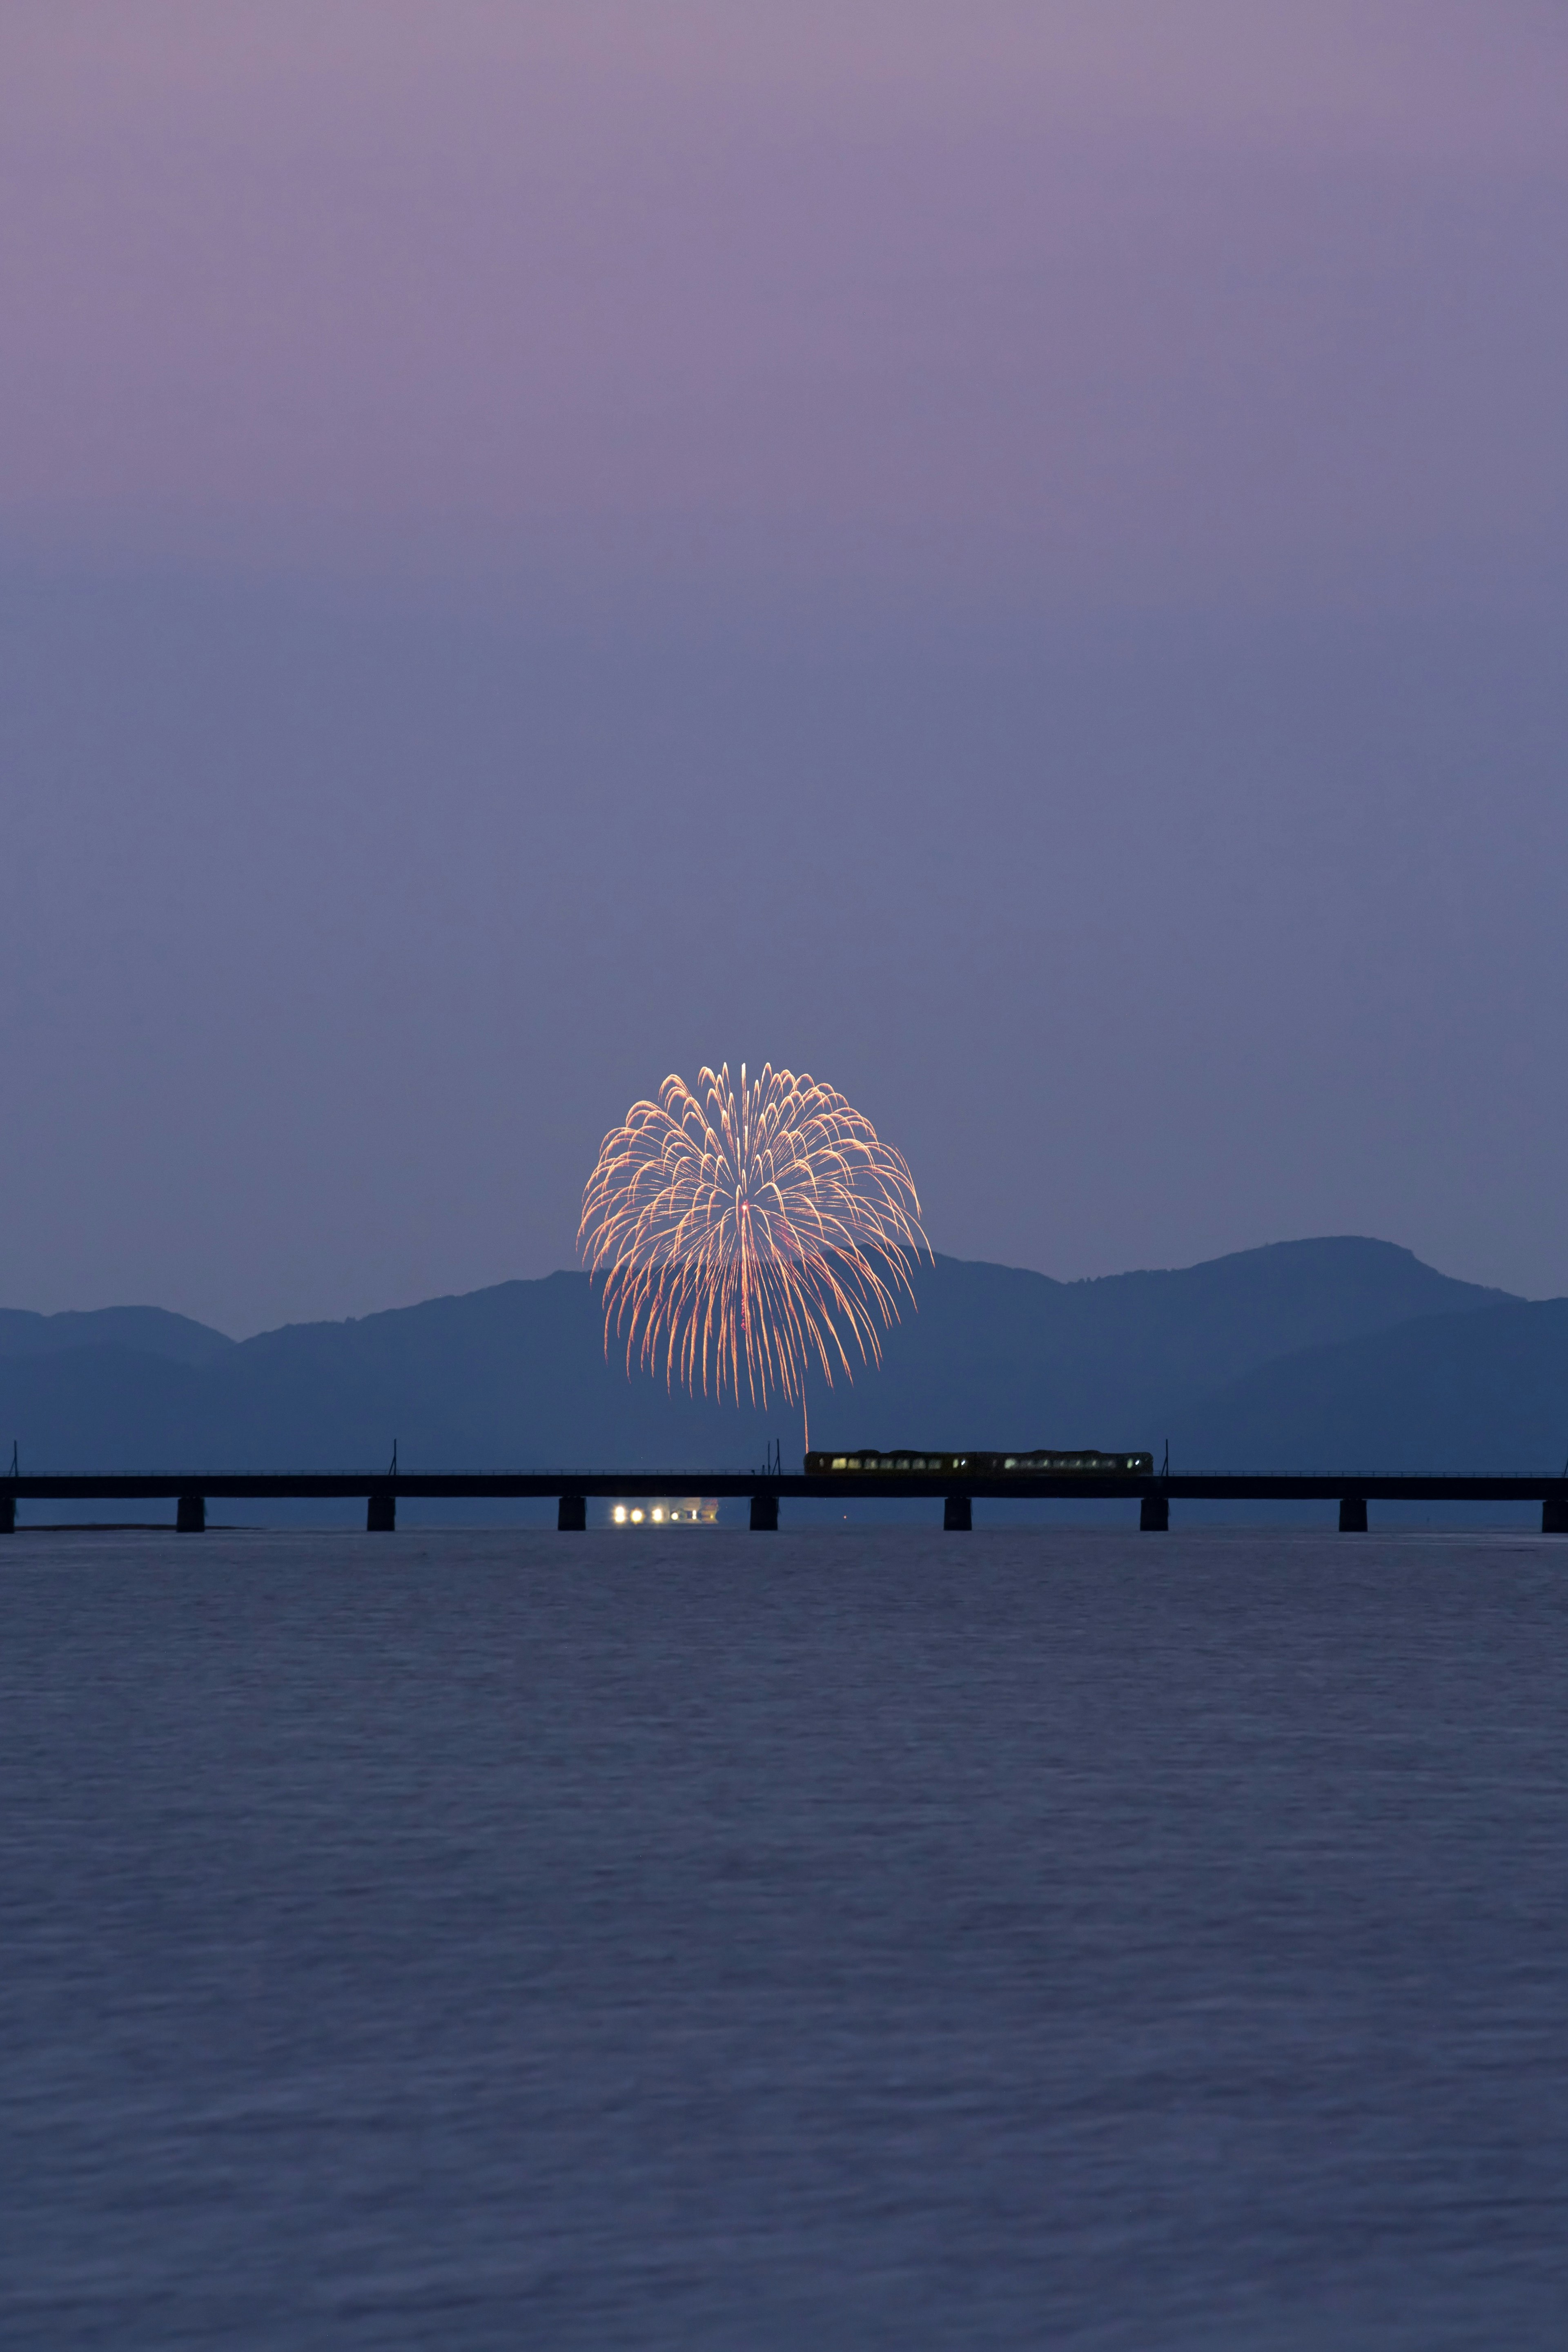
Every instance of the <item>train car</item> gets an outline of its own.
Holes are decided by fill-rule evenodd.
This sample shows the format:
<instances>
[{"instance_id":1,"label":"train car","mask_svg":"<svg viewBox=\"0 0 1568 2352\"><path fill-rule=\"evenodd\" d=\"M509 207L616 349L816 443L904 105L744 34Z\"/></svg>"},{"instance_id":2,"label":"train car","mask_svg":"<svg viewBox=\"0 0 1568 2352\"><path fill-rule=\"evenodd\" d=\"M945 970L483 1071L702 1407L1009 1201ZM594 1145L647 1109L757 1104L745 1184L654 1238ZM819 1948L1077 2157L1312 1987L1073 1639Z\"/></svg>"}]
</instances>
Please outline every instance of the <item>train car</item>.
<instances>
[{"instance_id":1,"label":"train car","mask_svg":"<svg viewBox=\"0 0 1568 2352\"><path fill-rule=\"evenodd\" d=\"M1094 1449L1060 1450L1041 1449L1022 1453L898 1451L862 1449L853 1452L809 1452L804 1458L807 1475L886 1474L954 1475L967 1474L977 1477L1149 1476L1155 1472L1152 1452L1106 1453Z\"/></svg>"},{"instance_id":2,"label":"train car","mask_svg":"<svg viewBox=\"0 0 1568 2352\"><path fill-rule=\"evenodd\" d=\"M806 1475L830 1475L833 1474L897 1473L950 1475L977 1470L982 1457L974 1454L914 1450L883 1453L863 1449L853 1453L808 1452L805 1455Z\"/></svg>"}]
</instances>

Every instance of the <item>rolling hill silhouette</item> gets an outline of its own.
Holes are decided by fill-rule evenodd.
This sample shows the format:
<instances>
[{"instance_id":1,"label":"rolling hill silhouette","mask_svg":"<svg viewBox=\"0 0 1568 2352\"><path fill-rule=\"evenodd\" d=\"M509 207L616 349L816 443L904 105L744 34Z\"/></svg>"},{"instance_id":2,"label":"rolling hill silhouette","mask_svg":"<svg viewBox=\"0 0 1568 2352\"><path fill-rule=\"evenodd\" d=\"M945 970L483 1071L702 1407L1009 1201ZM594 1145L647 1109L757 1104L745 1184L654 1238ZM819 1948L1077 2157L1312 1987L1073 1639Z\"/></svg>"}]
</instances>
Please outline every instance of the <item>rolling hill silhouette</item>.
<instances>
[{"instance_id":1,"label":"rolling hill silhouette","mask_svg":"<svg viewBox=\"0 0 1568 2352\"><path fill-rule=\"evenodd\" d=\"M1350 1236L1281 1244L1185 1268L1061 1284L1038 1273L941 1256L919 1273L919 1307L886 1336L883 1363L810 1396L814 1444L1162 1446L1186 1469L1557 1469L1568 1446L1568 1300L1532 1304L1445 1276L1392 1244ZM53 1317L0 1313L0 1440L15 1436L26 1471L381 1468L396 1437L404 1468L753 1467L777 1436L788 1465L800 1454L800 1415L773 1407L765 1414L685 1396L605 1355L599 1312L586 1276L564 1272L344 1322L287 1326L242 1342L152 1307Z\"/></svg>"}]
</instances>

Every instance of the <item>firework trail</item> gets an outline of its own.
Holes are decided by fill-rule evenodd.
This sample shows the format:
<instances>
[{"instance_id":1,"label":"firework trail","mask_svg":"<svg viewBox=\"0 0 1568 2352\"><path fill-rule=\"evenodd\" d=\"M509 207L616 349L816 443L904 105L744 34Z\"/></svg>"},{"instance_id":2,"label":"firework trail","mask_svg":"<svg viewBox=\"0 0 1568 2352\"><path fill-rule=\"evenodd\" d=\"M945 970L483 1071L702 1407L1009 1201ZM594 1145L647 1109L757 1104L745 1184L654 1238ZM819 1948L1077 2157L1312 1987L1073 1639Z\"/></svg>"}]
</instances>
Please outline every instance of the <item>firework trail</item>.
<instances>
[{"instance_id":1,"label":"firework trail","mask_svg":"<svg viewBox=\"0 0 1568 2352\"><path fill-rule=\"evenodd\" d=\"M831 1386L837 1368L852 1379L852 1348L864 1362L880 1360L879 1329L897 1319L899 1292L914 1299L910 1264L929 1252L907 1163L841 1095L809 1076L770 1067L733 1087L727 1065L716 1074L704 1067L694 1093L676 1074L665 1078L656 1102L640 1101L605 1139L584 1193L578 1244L591 1272L604 1275L605 1349L612 1328L643 1366L691 1387L765 1406L773 1392L803 1404L806 1370L814 1363Z\"/></svg>"}]
</instances>

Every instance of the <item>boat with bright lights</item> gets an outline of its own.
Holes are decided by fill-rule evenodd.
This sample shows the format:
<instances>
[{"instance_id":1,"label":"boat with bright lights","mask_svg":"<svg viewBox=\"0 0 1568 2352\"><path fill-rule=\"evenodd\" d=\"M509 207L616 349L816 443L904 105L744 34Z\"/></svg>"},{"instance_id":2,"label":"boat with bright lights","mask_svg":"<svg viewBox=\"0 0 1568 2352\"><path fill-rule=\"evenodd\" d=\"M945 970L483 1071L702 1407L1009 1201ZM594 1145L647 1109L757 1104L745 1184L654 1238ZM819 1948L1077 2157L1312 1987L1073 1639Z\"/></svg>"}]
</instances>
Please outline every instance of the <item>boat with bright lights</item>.
<instances>
[{"instance_id":1,"label":"boat with bright lights","mask_svg":"<svg viewBox=\"0 0 1568 2352\"><path fill-rule=\"evenodd\" d=\"M616 1502L610 1512L610 1523L614 1526L656 1527L691 1525L715 1525L719 1516L716 1497L685 1496L671 1500L661 1497L633 1504Z\"/></svg>"}]
</instances>

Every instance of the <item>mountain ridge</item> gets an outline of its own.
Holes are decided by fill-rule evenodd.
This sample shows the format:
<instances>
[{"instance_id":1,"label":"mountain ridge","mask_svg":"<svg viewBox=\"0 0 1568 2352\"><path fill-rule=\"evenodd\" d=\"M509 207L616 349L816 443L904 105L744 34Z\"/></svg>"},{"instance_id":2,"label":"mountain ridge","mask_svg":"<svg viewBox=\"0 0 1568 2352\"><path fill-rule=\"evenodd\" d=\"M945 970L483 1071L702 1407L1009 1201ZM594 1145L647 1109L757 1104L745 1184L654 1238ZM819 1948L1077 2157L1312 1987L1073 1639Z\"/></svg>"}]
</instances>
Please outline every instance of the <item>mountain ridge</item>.
<instances>
[{"instance_id":1,"label":"mountain ridge","mask_svg":"<svg viewBox=\"0 0 1568 2352\"><path fill-rule=\"evenodd\" d=\"M1568 1455L1568 1299L1509 1301L1469 1314L1419 1318L1353 1340L1287 1354L1207 1397L1185 1423L1178 1415L1170 1435L1185 1469L1312 1474L1416 1475L1437 1466L1458 1475L1557 1475ZM1224 1459L1199 1457L1222 1433Z\"/></svg>"},{"instance_id":2,"label":"mountain ridge","mask_svg":"<svg viewBox=\"0 0 1568 2352\"><path fill-rule=\"evenodd\" d=\"M605 1356L600 1311L588 1276L566 1269L345 1320L284 1325L239 1341L140 1308L62 1318L66 1330L94 1344L5 1349L0 1317L0 1438L13 1433L31 1470L342 1469L384 1465L395 1437L407 1469L754 1466L775 1440L798 1460L803 1428L794 1412L741 1410L671 1391ZM1444 1327L1434 1346L1461 1386L1467 1328L1477 1317L1516 1314L1532 1304L1442 1275L1400 1246L1364 1236L1333 1236L1267 1245L1181 1269L1142 1269L1067 1284L1033 1270L938 1256L918 1275L919 1308L885 1334L882 1363L831 1389L814 1381L809 1394L812 1441L831 1445L1133 1444L1219 1449L1221 1468L1281 1432L1296 1452L1321 1450L1336 1428L1333 1384L1361 1399L1359 1426L1376 1443L1375 1387L1355 1370L1373 1345L1408 1325ZM1542 1377L1540 1352L1507 1343L1502 1377ZM139 1328L151 1332L163 1352L123 1344ZM1550 1357L1557 1327L1547 1318L1541 1345Z\"/></svg>"},{"instance_id":3,"label":"mountain ridge","mask_svg":"<svg viewBox=\"0 0 1568 2352\"><path fill-rule=\"evenodd\" d=\"M213 1361L239 1344L217 1329L166 1309L144 1305L86 1310L66 1310L50 1315L16 1308L0 1309L0 1358L68 1353L101 1346L118 1346L164 1360L194 1364Z\"/></svg>"}]
</instances>

